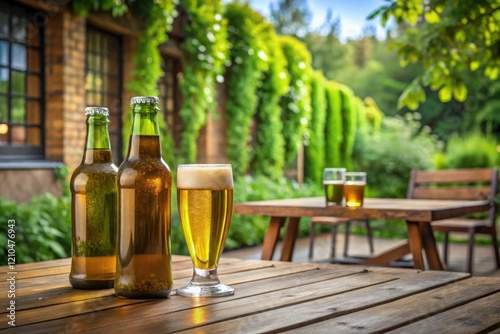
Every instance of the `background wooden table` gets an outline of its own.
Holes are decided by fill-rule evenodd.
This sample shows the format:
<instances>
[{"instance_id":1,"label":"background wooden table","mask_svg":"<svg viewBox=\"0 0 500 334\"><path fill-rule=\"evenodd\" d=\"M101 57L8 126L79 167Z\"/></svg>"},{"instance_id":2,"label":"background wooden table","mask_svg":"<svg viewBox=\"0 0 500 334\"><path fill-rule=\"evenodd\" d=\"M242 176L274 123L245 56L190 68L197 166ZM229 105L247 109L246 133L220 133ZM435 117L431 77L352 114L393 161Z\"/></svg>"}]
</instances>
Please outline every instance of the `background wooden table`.
<instances>
[{"instance_id":1,"label":"background wooden table","mask_svg":"<svg viewBox=\"0 0 500 334\"><path fill-rule=\"evenodd\" d=\"M301 217L324 216L344 217L361 220L372 219L405 220L407 225L408 237L409 242L367 260L370 264L385 264L398 259L411 252L415 268L425 270L423 250L430 269L439 270L444 269L438 254L435 239L429 222L433 221L451 218L489 210L491 205L490 201L440 200L406 199L374 198L366 198L362 207L354 209L340 206L325 206L324 197L315 197L311 198L299 198L236 203L234 207L234 213L238 214L271 216L270 221L263 244L262 259L267 260L272 259L281 229L288 219L288 223L282 247L281 261L291 261L295 242L298 234L298 225Z\"/></svg>"},{"instance_id":2,"label":"background wooden table","mask_svg":"<svg viewBox=\"0 0 500 334\"><path fill-rule=\"evenodd\" d=\"M117 298L112 290L85 291L72 289L67 279L71 263L69 259L36 263L16 266L16 327L9 327L6 312L8 284L2 279L0 298L2 302L0 328L7 333L44 333L77 332L110 333L120 331L135 333L197 332L202 333L257 333L290 331L308 333L354 332L359 333L395 331L416 333L421 332L480 333L500 328L500 278L472 277L464 273L356 266L231 259L222 258L219 271L222 281L236 289L235 296L216 298L189 298L178 296L174 292L168 300L134 300ZM183 256L173 256L173 272L175 288L188 283L192 273L190 258ZM0 267L2 277L8 271L7 267Z\"/></svg>"}]
</instances>

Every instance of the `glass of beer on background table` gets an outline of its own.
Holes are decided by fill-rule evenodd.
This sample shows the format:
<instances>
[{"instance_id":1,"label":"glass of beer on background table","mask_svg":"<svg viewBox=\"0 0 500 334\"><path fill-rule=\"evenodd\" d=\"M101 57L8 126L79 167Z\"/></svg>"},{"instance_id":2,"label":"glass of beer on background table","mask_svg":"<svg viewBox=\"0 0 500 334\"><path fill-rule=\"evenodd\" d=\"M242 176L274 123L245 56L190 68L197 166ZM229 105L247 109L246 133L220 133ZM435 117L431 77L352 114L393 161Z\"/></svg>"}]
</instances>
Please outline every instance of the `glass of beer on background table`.
<instances>
[{"instance_id":1,"label":"glass of beer on background table","mask_svg":"<svg viewBox=\"0 0 500 334\"><path fill-rule=\"evenodd\" d=\"M344 187L346 168L325 168L323 172L323 182L325 193L326 205L342 205L344 194Z\"/></svg>"},{"instance_id":2,"label":"glass of beer on background table","mask_svg":"<svg viewBox=\"0 0 500 334\"><path fill-rule=\"evenodd\" d=\"M194 268L192 280L187 286L177 289L177 294L184 296L197 297L226 296L234 294L234 289L221 283L218 277L217 270L218 262L226 240L231 220L233 208L233 186L232 167L228 164L188 164L177 166L177 190L179 214L184 236L187 244Z\"/></svg>"},{"instance_id":3,"label":"glass of beer on background table","mask_svg":"<svg viewBox=\"0 0 500 334\"><path fill-rule=\"evenodd\" d=\"M366 185L366 172L346 172L345 175L344 193L345 199L345 203L346 207L351 207L355 208L363 205L364 193L364 189Z\"/></svg>"}]
</instances>

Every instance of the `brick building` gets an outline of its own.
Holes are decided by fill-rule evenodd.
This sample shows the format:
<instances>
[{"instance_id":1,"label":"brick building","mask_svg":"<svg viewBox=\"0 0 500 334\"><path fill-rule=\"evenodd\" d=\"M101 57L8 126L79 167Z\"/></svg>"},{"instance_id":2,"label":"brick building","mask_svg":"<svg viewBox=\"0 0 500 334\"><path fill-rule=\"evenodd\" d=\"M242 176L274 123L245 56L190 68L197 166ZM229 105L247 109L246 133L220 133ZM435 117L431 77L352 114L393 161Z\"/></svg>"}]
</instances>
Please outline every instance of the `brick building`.
<instances>
[{"instance_id":1,"label":"brick building","mask_svg":"<svg viewBox=\"0 0 500 334\"><path fill-rule=\"evenodd\" d=\"M24 202L34 195L49 192L60 195L61 187L54 177L54 169L64 164L72 170L81 162L85 137L85 118L83 113L86 106L107 106L110 111L110 133L114 159L117 165L123 160L121 131L123 126L123 110L127 108L131 96L126 87L133 69L132 54L137 42L140 23L132 17L114 18L108 13L91 13L86 19L70 11L71 4L69 0L20 0L14 1L0 0L0 196ZM162 113L177 144L182 128L177 113L180 101L177 84L177 74L182 71L181 62L182 52L178 45L182 42L181 16L176 21L168 42L160 46L163 62L164 76L159 80L160 101ZM225 124L223 116L212 116L198 138L198 162L226 162ZM224 90L221 86L219 93L218 115L224 108Z\"/></svg>"}]
</instances>

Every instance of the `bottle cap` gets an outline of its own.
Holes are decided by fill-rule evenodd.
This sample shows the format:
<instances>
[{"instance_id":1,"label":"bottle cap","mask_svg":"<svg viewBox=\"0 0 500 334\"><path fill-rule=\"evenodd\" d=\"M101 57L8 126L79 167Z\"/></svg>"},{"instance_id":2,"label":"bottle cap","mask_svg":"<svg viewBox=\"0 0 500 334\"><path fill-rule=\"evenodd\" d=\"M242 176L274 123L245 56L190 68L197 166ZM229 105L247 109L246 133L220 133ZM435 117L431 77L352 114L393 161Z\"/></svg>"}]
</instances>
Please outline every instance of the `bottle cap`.
<instances>
[{"instance_id":1,"label":"bottle cap","mask_svg":"<svg viewBox=\"0 0 500 334\"><path fill-rule=\"evenodd\" d=\"M136 104L158 104L159 102L159 98L155 96L136 96L131 99L131 105Z\"/></svg>"},{"instance_id":2,"label":"bottle cap","mask_svg":"<svg viewBox=\"0 0 500 334\"><path fill-rule=\"evenodd\" d=\"M109 111L108 108L104 107L88 107L86 108L85 109L85 114L86 116L91 115L102 115L107 116L109 115Z\"/></svg>"}]
</instances>

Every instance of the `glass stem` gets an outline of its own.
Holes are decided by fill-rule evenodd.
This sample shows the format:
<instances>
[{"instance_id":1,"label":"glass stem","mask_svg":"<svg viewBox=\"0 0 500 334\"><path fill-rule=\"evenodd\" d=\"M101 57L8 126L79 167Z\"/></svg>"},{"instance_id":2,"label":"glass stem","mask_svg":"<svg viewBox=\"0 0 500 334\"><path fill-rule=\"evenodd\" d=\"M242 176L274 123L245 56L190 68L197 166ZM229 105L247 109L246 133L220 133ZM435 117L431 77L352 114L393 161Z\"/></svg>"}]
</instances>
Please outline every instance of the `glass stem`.
<instances>
[{"instance_id":1,"label":"glass stem","mask_svg":"<svg viewBox=\"0 0 500 334\"><path fill-rule=\"evenodd\" d=\"M220 280L218 279L217 268L206 270L202 269L194 268L193 272L193 276L191 282L193 285L202 286L207 286L216 285L220 283Z\"/></svg>"}]
</instances>

